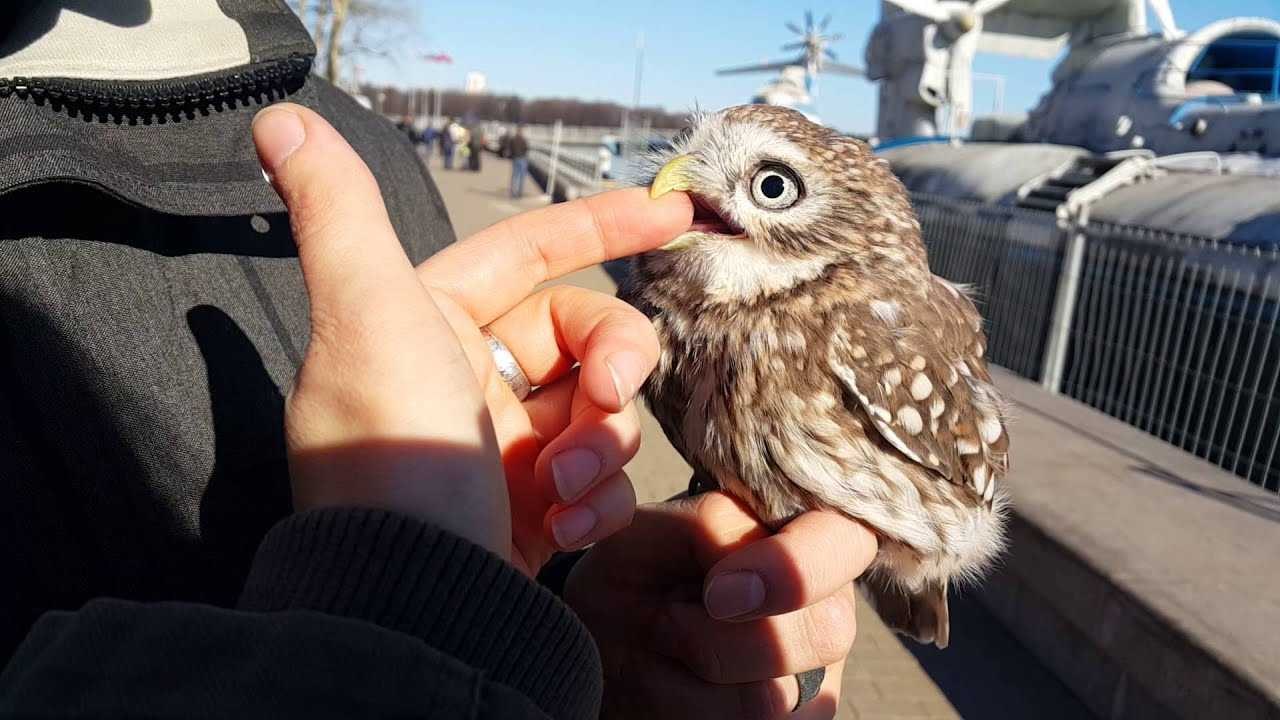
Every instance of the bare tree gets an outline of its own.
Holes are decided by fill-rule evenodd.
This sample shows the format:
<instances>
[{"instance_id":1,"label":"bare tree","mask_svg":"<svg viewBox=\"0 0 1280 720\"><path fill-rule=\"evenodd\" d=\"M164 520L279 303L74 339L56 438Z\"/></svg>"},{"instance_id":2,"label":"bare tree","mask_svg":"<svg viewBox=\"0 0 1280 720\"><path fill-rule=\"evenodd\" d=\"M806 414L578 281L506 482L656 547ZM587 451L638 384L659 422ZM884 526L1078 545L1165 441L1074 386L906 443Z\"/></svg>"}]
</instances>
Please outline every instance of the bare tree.
<instances>
[{"instance_id":1,"label":"bare tree","mask_svg":"<svg viewBox=\"0 0 1280 720\"><path fill-rule=\"evenodd\" d=\"M378 56L396 62L412 38L416 24L415 0L287 0L289 6L299 17L305 25L309 23L317 51L314 66L316 71L336 83L343 79L348 59L360 56Z\"/></svg>"},{"instance_id":2,"label":"bare tree","mask_svg":"<svg viewBox=\"0 0 1280 720\"><path fill-rule=\"evenodd\" d=\"M362 56L379 56L396 63L414 33L415 17L413 0L319 0L314 33L318 47L327 46L325 76L335 83L342 81L347 59Z\"/></svg>"},{"instance_id":3,"label":"bare tree","mask_svg":"<svg viewBox=\"0 0 1280 720\"><path fill-rule=\"evenodd\" d=\"M344 31L353 0L330 0L330 22L328 30L328 44L326 74L327 79L336 84L340 80L342 67Z\"/></svg>"},{"instance_id":4,"label":"bare tree","mask_svg":"<svg viewBox=\"0 0 1280 720\"><path fill-rule=\"evenodd\" d=\"M305 26L310 23L312 36L317 50L314 65L315 72L320 73L325 49L325 30L332 21L332 0L287 0L287 4L295 13Z\"/></svg>"},{"instance_id":5,"label":"bare tree","mask_svg":"<svg viewBox=\"0 0 1280 720\"><path fill-rule=\"evenodd\" d=\"M313 39L317 49L317 54L315 62L315 70L319 74L321 62L321 51L325 43L325 29L332 12L332 0L316 0L313 18L312 33ZM300 0L304 6L311 4L309 0ZM304 21L306 20L306 14L300 14Z\"/></svg>"}]
</instances>

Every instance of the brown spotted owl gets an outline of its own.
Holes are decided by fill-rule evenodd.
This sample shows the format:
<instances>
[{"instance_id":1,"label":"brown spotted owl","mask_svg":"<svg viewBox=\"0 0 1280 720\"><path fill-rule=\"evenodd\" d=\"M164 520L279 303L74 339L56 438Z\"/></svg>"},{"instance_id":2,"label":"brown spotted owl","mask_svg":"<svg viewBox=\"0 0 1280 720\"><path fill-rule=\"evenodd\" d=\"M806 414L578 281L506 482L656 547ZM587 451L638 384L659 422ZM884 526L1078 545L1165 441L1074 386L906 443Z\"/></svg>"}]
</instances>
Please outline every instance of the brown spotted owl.
<instances>
[{"instance_id":1,"label":"brown spotted owl","mask_svg":"<svg viewBox=\"0 0 1280 720\"><path fill-rule=\"evenodd\" d=\"M810 509L835 509L863 522L878 534L881 549L862 582L886 623L921 641L948 644L947 588L951 582L976 579L1002 550L1008 441L1005 408L987 373L981 317L962 289L930 273L921 230L903 186L865 144L810 122L794 110L771 106L742 106L700 116L655 162L650 194L687 191L696 205L694 228L662 249L636 257L621 295L651 318L662 344L661 361L642 392L669 439L698 473L749 504L773 528Z\"/></svg>"}]
</instances>

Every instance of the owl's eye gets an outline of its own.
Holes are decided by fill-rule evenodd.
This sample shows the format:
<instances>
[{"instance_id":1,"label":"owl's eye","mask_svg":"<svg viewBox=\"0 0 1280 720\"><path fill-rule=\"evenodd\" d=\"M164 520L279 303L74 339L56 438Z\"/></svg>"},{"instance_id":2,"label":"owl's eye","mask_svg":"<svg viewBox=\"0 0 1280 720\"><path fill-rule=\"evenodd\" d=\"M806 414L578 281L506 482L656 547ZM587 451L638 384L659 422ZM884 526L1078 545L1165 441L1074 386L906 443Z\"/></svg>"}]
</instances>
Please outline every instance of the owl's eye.
<instances>
[{"instance_id":1,"label":"owl's eye","mask_svg":"<svg viewBox=\"0 0 1280 720\"><path fill-rule=\"evenodd\" d=\"M790 168L775 163L764 166L757 171L751 182L751 194L753 202L759 207L770 210L781 210L793 206L800 198L802 191L800 180Z\"/></svg>"}]
</instances>

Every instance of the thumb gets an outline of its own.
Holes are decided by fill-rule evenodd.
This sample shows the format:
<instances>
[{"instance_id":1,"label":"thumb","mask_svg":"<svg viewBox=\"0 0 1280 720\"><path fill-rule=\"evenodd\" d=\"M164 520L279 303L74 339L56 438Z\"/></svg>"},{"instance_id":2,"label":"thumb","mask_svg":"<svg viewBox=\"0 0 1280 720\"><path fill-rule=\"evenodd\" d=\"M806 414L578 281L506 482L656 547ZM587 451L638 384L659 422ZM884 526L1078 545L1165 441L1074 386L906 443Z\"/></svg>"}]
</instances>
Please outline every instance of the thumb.
<instances>
[{"instance_id":1,"label":"thumb","mask_svg":"<svg viewBox=\"0 0 1280 720\"><path fill-rule=\"evenodd\" d=\"M254 119L253 135L261 163L287 207L310 300L314 331L327 322L363 322L363 314L377 308L384 321L387 308L402 305L408 293L424 293L391 225L376 180L364 162L334 128L315 112L295 104L283 103L264 108ZM398 298L399 302L389 305L379 300Z\"/></svg>"},{"instance_id":2,"label":"thumb","mask_svg":"<svg viewBox=\"0 0 1280 720\"><path fill-rule=\"evenodd\" d=\"M414 515L509 558L511 540L509 503L492 423L473 371L448 322L422 286L391 225L376 182L366 165L337 132L316 113L296 105L280 104L259 112L252 132L261 161L288 209L311 306L312 339L287 405L285 421L295 504L298 508L345 506L377 507Z\"/></svg>"}]
</instances>

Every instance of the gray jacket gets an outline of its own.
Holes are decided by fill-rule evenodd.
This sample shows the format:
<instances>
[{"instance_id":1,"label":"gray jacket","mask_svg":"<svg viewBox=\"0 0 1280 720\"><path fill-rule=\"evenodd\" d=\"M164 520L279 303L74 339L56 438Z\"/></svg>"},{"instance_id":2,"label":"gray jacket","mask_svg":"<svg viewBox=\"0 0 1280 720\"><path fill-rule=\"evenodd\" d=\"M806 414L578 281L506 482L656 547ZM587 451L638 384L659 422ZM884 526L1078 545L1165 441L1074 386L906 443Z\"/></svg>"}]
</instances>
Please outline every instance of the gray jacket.
<instances>
[{"instance_id":1,"label":"gray jacket","mask_svg":"<svg viewBox=\"0 0 1280 720\"><path fill-rule=\"evenodd\" d=\"M0 667L46 610L77 610L94 597L200 603L252 611L298 608L342 614L389 626L376 607L291 587L270 570L302 562L291 554L304 539L329 554L341 543L324 537L356 522L373 527L367 539L340 546L351 563L396 540L375 529L401 523L358 515L309 524L283 521L291 509L283 436L283 401L308 341L307 299L282 203L264 179L251 141L250 120L264 104L283 99L309 106L329 119L373 168L400 239L415 264L455 239L439 193L403 134L309 71L315 47L298 21L279 0L217 0L224 13L244 26L252 61L247 65L192 78L124 83L46 78L0 78ZM599 702L598 662L584 629L548 594L539 616L515 615L500 605L470 628L481 647L509 647L498 659L471 657L463 647L437 645L429 632L467 630L422 616L422 632L396 626L449 656L440 665L457 669L457 660L510 683L552 716L588 717ZM57 646L48 633L105 622L148 624L156 613L99 604L97 614L49 615L24 648L25 666L6 669L0 695L22 710L60 711L39 699L40 683L22 674L68 651L73 658L91 651ZM416 608L430 612L435 583L395 588L416 577L405 568L387 575L380 590L415 594ZM213 627L239 618L184 607L165 628ZM419 543L403 550L425 567L458 568ZM509 570L481 553L463 568L496 579ZM543 592L515 575L503 580L526 605ZM147 668L182 657L181 647L121 667ZM566 650L583 667L557 667L541 653ZM547 648L508 646L508 637L546 637ZM250 643L259 631L239 624L226 641ZM365 634L357 644L376 656L380 636ZM57 681L47 686L76 703L77 691ZM250 645L210 653L214 658L257 651ZM254 554L272 526L275 543L264 545L257 566ZM328 631L303 623L302 635L322 637ZM546 623L569 639L554 642ZM359 581L338 575L334 588ZM259 582L245 590L251 567Z\"/></svg>"}]
</instances>

